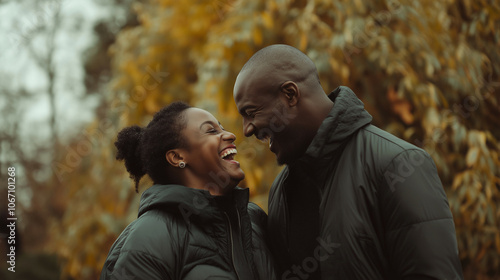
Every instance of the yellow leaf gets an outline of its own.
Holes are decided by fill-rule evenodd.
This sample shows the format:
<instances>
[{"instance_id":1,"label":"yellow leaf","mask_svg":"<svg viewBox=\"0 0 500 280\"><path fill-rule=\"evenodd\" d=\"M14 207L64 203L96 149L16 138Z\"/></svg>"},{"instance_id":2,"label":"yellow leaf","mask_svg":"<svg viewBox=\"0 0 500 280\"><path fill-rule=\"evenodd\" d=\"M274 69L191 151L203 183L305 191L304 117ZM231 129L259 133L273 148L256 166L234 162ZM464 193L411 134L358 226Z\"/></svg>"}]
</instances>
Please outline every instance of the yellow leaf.
<instances>
[{"instance_id":1,"label":"yellow leaf","mask_svg":"<svg viewBox=\"0 0 500 280\"><path fill-rule=\"evenodd\" d=\"M261 18L263 23L265 27L269 29L273 27L273 20L269 13L268 12L264 12L261 14Z\"/></svg>"},{"instance_id":2,"label":"yellow leaf","mask_svg":"<svg viewBox=\"0 0 500 280\"><path fill-rule=\"evenodd\" d=\"M500 234L498 231L495 236L495 240L496 248L497 252L500 253Z\"/></svg>"},{"instance_id":3,"label":"yellow leaf","mask_svg":"<svg viewBox=\"0 0 500 280\"><path fill-rule=\"evenodd\" d=\"M253 40L256 45L261 45L263 40L262 31L257 28L256 27L253 31Z\"/></svg>"},{"instance_id":4,"label":"yellow leaf","mask_svg":"<svg viewBox=\"0 0 500 280\"><path fill-rule=\"evenodd\" d=\"M410 102L406 99L398 96L396 91L395 91L393 87L389 87L387 94L387 97L391 105L391 110L395 113L401 118L404 123L409 124L413 123L414 121L414 117L411 111L412 110L412 106Z\"/></svg>"},{"instance_id":5,"label":"yellow leaf","mask_svg":"<svg viewBox=\"0 0 500 280\"><path fill-rule=\"evenodd\" d=\"M300 38L299 48L301 51L305 51L308 42L307 35L306 33L302 33L302 34Z\"/></svg>"},{"instance_id":6,"label":"yellow leaf","mask_svg":"<svg viewBox=\"0 0 500 280\"><path fill-rule=\"evenodd\" d=\"M470 167L474 165L477 161L479 153L479 148L477 147L474 147L470 148L467 154L466 159L466 163L468 167Z\"/></svg>"}]
</instances>

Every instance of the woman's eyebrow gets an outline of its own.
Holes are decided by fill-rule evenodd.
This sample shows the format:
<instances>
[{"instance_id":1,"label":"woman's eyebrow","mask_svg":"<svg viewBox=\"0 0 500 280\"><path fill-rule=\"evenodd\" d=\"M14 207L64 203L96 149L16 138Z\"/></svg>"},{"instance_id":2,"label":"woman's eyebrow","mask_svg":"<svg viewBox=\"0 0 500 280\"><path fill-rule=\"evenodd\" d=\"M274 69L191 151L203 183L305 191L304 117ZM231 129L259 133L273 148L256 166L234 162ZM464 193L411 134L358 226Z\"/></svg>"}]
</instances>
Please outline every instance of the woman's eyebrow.
<instances>
[{"instance_id":1,"label":"woman's eyebrow","mask_svg":"<svg viewBox=\"0 0 500 280\"><path fill-rule=\"evenodd\" d=\"M199 128L201 129L203 126L203 125L208 124L214 125L214 122L210 120L203 122L200 126ZM220 126L220 123L219 124Z\"/></svg>"}]
</instances>

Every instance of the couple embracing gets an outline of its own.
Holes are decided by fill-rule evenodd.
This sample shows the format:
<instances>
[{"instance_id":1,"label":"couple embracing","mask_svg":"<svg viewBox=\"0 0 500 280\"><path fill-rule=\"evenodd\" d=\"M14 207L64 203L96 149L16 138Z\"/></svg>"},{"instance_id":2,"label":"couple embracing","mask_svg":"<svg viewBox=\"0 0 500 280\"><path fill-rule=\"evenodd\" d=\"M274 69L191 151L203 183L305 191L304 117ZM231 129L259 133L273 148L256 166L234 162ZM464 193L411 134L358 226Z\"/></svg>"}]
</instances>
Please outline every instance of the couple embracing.
<instances>
[{"instance_id":1,"label":"couple embracing","mask_svg":"<svg viewBox=\"0 0 500 280\"><path fill-rule=\"evenodd\" d=\"M177 102L160 110L146 127L133 126L125 128L119 133L116 143L118 159L123 161L137 187L141 178L147 174L155 184L142 194L138 218L123 231L111 248L102 271L101 279L254 279L463 279L452 215L434 163L426 152L372 125L372 118L356 95L348 87L339 87L328 95L323 91L315 65L305 54L288 45L272 45L255 53L241 70L235 82L233 97L243 120L243 131L246 137L254 136L267 140L280 165L286 165L272 185L269 196L269 216L249 199L248 189L242 189L237 186L245 175L236 159L235 135L225 130L213 115L206 111ZM227 180L217 179L222 173Z\"/></svg>"}]
</instances>

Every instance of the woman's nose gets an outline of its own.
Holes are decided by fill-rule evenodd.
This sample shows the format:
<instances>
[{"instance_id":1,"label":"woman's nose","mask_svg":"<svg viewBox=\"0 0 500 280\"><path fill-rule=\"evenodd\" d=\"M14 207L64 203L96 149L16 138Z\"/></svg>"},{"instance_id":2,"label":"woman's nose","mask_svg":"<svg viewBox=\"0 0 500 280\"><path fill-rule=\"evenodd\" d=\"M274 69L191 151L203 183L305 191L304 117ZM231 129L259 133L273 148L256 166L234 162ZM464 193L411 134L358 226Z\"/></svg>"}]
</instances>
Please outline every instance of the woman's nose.
<instances>
[{"instance_id":1,"label":"woman's nose","mask_svg":"<svg viewBox=\"0 0 500 280\"><path fill-rule=\"evenodd\" d=\"M222 137L223 140L225 141L229 141L234 142L236 140L236 136L232 133L227 131L224 131Z\"/></svg>"}]
</instances>

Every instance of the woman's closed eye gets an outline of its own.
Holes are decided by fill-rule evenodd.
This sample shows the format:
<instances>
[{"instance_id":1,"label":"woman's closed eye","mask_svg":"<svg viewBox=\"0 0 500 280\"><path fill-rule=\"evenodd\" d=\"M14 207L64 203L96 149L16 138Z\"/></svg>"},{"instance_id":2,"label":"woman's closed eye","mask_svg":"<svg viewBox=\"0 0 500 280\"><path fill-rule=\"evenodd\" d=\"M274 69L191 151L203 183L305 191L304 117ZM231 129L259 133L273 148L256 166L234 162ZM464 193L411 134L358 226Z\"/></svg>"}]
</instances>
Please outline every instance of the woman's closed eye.
<instances>
[{"instance_id":1,"label":"woman's closed eye","mask_svg":"<svg viewBox=\"0 0 500 280\"><path fill-rule=\"evenodd\" d=\"M204 125L205 125L204 133L211 134L217 134L221 132L226 131L220 123L218 124L219 125L206 122Z\"/></svg>"},{"instance_id":2,"label":"woman's closed eye","mask_svg":"<svg viewBox=\"0 0 500 280\"><path fill-rule=\"evenodd\" d=\"M211 128L207 130L207 133L212 134L214 134L218 133L218 130L214 128Z\"/></svg>"}]
</instances>

